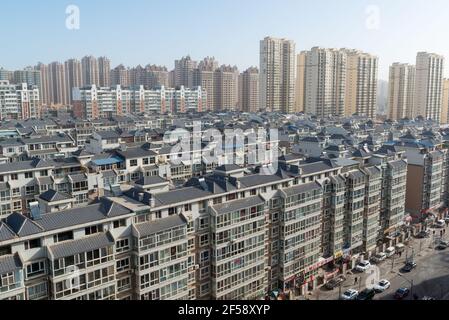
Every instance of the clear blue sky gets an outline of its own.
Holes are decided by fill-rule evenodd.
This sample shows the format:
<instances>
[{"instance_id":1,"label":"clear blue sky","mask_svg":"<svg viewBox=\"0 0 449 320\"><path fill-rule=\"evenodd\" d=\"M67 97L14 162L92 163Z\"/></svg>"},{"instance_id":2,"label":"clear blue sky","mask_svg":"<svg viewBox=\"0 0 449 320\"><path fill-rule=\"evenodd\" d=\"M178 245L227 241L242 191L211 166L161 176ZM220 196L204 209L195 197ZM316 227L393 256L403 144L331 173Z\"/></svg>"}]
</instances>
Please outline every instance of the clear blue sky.
<instances>
[{"instance_id":1,"label":"clear blue sky","mask_svg":"<svg viewBox=\"0 0 449 320\"><path fill-rule=\"evenodd\" d=\"M309 49L313 46L357 48L378 55L380 59L380 79L387 79L389 64L396 61L414 63L417 51L431 51L445 55L449 61L449 0L441 0L233 0L129 0L125 1L89 0L48 0L44 1L2 1L0 65L8 69L20 68L40 62L63 61L71 57L80 58L86 54L105 55L111 58L113 66L122 63L130 66L151 63L165 65L171 69L175 59L187 54L198 60L208 55L216 57L220 63L235 64L241 69L258 64L259 40L268 35L289 38L296 42L297 51ZM66 6L75 3L80 9L80 30L72 31L65 28ZM375 15L365 12L372 5L377 6L379 14L379 23L374 22L374 28L366 28Z\"/></svg>"}]
</instances>

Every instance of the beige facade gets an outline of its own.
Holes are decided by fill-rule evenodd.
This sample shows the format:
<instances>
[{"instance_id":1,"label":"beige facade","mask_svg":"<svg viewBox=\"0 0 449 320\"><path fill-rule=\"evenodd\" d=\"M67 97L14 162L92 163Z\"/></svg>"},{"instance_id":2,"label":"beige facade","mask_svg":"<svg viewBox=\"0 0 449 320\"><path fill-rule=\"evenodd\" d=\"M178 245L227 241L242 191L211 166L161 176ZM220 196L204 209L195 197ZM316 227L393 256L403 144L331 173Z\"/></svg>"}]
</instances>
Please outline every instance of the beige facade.
<instances>
[{"instance_id":1,"label":"beige facade","mask_svg":"<svg viewBox=\"0 0 449 320\"><path fill-rule=\"evenodd\" d=\"M343 49L347 55L347 69L345 107L345 115L348 116L355 114L374 118L376 114L377 100L377 90L378 58L373 55L356 50L351 50Z\"/></svg>"},{"instance_id":2,"label":"beige facade","mask_svg":"<svg viewBox=\"0 0 449 320\"><path fill-rule=\"evenodd\" d=\"M421 52L417 53L416 66L415 96L414 103L414 117L419 116L439 122L441 113L443 89L443 81L444 57L433 53Z\"/></svg>"},{"instance_id":3,"label":"beige facade","mask_svg":"<svg viewBox=\"0 0 449 320\"><path fill-rule=\"evenodd\" d=\"M389 76L388 108L388 115L390 120L399 120L405 118L413 118L414 98L415 72L415 66L407 64L395 63L390 67Z\"/></svg>"},{"instance_id":4,"label":"beige facade","mask_svg":"<svg viewBox=\"0 0 449 320\"><path fill-rule=\"evenodd\" d=\"M449 79L444 79L443 84L443 97L441 113L441 124L448 124L449 116L448 118L449 108Z\"/></svg>"},{"instance_id":5,"label":"beige facade","mask_svg":"<svg viewBox=\"0 0 449 320\"><path fill-rule=\"evenodd\" d=\"M240 110L246 112L257 112L259 109L259 73L258 69L254 67L250 67L242 73L240 74L239 81L239 102Z\"/></svg>"},{"instance_id":6,"label":"beige facade","mask_svg":"<svg viewBox=\"0 0 449 320\"><path fill-rule=\"evenodd\" d=\"M72 99L72 92L73 88L81 87L83 85L82 70L81 62L79 60L75 59L69 59L64 63L66 75L66 83L68 90L67 89L68 99L69 103L71 104L73 100Z\"/></svg>"},{"instance_id":7,"label":"beige facade","mask_svg":"<svg viewBox=\"0 0 449 320\"><path fill-rule=\"evenodd\" d=\"M304 77L305 81L304 90L304 109L306 113L315 115L319 117L327 117L333 115L343 115L345 103L346 77L346 56L345 52L335 49L328 49L315 47L305 53L305 66Z\"/></svg>"},{"instance_id":8,"label":"beige facade","mask_svg":"<svg viewBox=\"0 0 449 320\"><path fill-rule=\"evenodd\" d=\"M305 96L305 69L307 51L303 51L297 55L296 70L296 74L295 97L295 112L304 112Z\"/></svg>"},{"instance_id":9,"label":"beige facade","mask_svg":"<svg viewBox=\"0 0 449 320\"><path fill-rule=\"evenodd\" d=\"M100 86L100 80L98 60L95 57L91 56L85 56L87 57L83 57L81 61L82 65L82 77L84 82L83 85L86 86L95 84L96 86Z\"/></svg>"},{"instance_id":10,"label":"beige facade","mask_svg":"<svg viewBox=\"0 0 449 320\"><path fill-rule=\"evenodd\" d=\"M218 111L233 111L237 110L238 100L238 82L239 74L238 70L236 66L233 67L224 65L215 71L214 78L214 91L215 109Z\"/></svg>"},{"instance_id":11,"label":"beige facade","mask_svg":"<svg viewBox=\"0 0 449 320\"><path fill-rule=\"evenodd\" d=\"M174 72L175 82L175 86L184 86L189 88L193 87L193 72L197 66L197 62L192 60L190 56L186 56L181 58L180 60L175 60L175 68Z\"/></svg>"},{"instance_id":12,"label":"beige facade","mask_svg":"<svg viewBox=\"0 0 449 320\"><path fill-rule=\"evenodd\" d=\"M291 113L295 111L294 105L295 101L294 95L295 93L295 45L294 41L269 37L266 38L260 42L260 85L259 93L260 97L260 105L261 109L269 111L277 111Z\"/></svg>"},{"instance_id":13,"label":"beige facade","mask_svg":"<svg viewBox=\"0 0 449 320\"><path fill-rule=\"evenodd\" d=\"M216 110L215 96L214 91L215 93L215 85L214 81L215 77L215 72L218 67L218 63L214 57L206 57L198 64L198 68L194 70L194 77L193 81L195 86L200 86L207 91L207 97L208 95L207 104L207 110Z\"/></svg>"},{"instance_id":14,"label":"beige facade","mask_svg":"<svg viewBox=\"0 0 449 320\"><path fill-rule=\"evenodd\" d=\"M108 58L104 57L99 57L101 58L98 58L99 81L100 86L105 87L111 86L110 85L110 72L111 68L110 65L110 61Z\"/></svg>"}]
</instances>

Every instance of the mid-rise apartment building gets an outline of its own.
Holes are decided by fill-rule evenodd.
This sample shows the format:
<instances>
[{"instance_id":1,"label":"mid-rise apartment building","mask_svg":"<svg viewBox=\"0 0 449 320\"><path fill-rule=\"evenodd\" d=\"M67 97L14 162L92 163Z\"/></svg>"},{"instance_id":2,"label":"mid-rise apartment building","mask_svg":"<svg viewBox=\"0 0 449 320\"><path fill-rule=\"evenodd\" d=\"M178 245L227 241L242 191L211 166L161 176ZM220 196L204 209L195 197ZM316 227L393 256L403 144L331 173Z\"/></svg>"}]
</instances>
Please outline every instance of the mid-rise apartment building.
<instances>
[{"instance_id":1,"label":"mid-rise apartment building","mask_svg":"<svg viewBox=\"0 0 449 320\"><path fill-rule=\"evenodd\" d=\"M40 118L41 104L39 90L36 86L30 86L25 83L18 85L11 84L6 80L0 82L0 119L21 119Z\"/></svg>"},{"instance_id":2,"label":"mid-rise apartment building","mask_svg":"<svg viewBox=\"0 0 449 320\"><path fill-rule=\"evenodd\" d=\"M78 117L85 119L95 119L113 116L114 115L122 115L134 113L140 113L153 114L199 112L203 112L207 102L207 93L200 87L193 89L187 89L183 87L176 89L171 89L163 87L156 89L145 89L143 85L137 88L122 89L119 85L115 88L106 87L104 88L98 88L95 86L80 88L75 88L73 92L74 102L74 114Z\"/></svg>"},{"instance_id":3,"label":"mid-rise apartment building","mask_svg":"<svg viewBox=\"0 0 449 320\"><path fill-rule=\"evenodd\" d=\"M259 69L255 67L251 67L246 70L240 74L239 79L239 107L241 111L246 112L257 112L259 109Z\"/></svg>"}]
</instances>

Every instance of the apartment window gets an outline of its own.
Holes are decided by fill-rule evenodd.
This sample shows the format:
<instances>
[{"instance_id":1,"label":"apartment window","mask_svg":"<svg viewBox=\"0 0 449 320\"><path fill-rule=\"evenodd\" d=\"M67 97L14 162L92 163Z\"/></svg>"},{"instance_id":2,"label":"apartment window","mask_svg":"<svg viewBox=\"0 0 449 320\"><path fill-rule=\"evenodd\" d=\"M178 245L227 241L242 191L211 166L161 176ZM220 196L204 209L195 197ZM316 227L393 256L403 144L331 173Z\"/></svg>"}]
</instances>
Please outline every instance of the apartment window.
<instances>
[{"instance_id":1,"label":"apartment window","mask_svg":"<svg viewBox=\"0 0 449 320\"><path fill-rule=\"evenodd\" d=\"M203 235L201 235L200 238L200 246L204 246L209 244L209 235L207 234Z\"/></svg>"},{"instance_id":2,"label":"apartment window","mask_svg":"<svg viewBox=\"0 0 449 320\"><path fill-rule=\"evenodd\" d=\"M143 161L143 165L148 165L149 163L149 158L144 158Z\"/></svg>"},{"instance_id":3,"label":"apartment window","mask_svg":"<svg viewBox=\"0 0 449 320\"><path fill-rule=\"evenodd\" d=\"M0 177L0 182L4 182L4 177L2 174Z\"/></svg>"},{"instance_id":4,"label":"apartment window","mask_svg":"<svg viewBox=\"0 0 449 320\"><path fill-rule=\"evenodd\" d=\"M125 227L126 225L126 219L123 219L115 221L114 220L113 225L114 229L122 227Z\"/></svg>"},{"instance_id":5,"label":"apartment window","mask_svg":"<svg viewBox=\"0 0 449 320\"><path fill-rule=\"evenodd\" d=\"M13 188L12 191L12 195L15 196L20 196L20 188Z\"/></svg>"},{"instance_id":6,"label":"apartment window","mask_svg":"<svg viewBox=\"0 0 449 320\"><path fill-rule=\"evenodd\" d=\"M85 235L90 235L98 233L103 231L103 226L101 225L96 225L94 226L86 227L85 230Z\"/></svg>"},{"instance_id":7,"label":"apartment window","mask_svg":"<svg viewBox=\"0 0 449 320\"><path fill-rule=\"evenodd\" d=\"M124 239L116 241L116 251L117 253L126 251L130 249L129 243L129 239Z\"/></svg>"},{"instance_id":8,"label":"apartment window","mask_svg":"<svg viewBox=\"0 0 449 320\"><path fill-rule=\"evenodd\" d=\"M21 202L22 201L14 201L13 204L13 211L15 212L20 211L22 207Z\"/></svg>"},{"instance_id":9,"label":"apartment window","mask_svg":"<svg viewBox=\"0 0 449 320\"><path fill-rule=\"evenodd\" d=\"M53 236L53 239L55 243L69 240L73 240L73 231L69 231L67 232L63 232Z\"/></svg>"},{"instance_id":10,"label":"apartment window","mask_svg":"<svg viewBox=\"0 0 449 320\"><path fill-rule=\"evenodd\" d=\"M207 228L208 228L209 224L209 219L208 217L204 217L199 219L199 229L201 230Z\"/></svg>"},{"instance_id":11,"label":"apartment window","mask_svg":"<svg viewBox=\"0 0 449 320\"><path fill-rule=\"evenodd\" d=\"M255 189L254 189L250 191L250 195L253 196L255 196L257 194L257 190Z\"/></svg>"},{"instance_id":12,"label":"apartment window","mask_svg":"<svg viewBox=\"0 0 449 320\"><path fill-rule=\"evenodd\" d=\"M200 279L204 279L208 277L209 277L210 273L210 269L208 265L207 267L201 268L200 271Z\"/></svg>"},{"instance_id":13,"label":"apartment window","mask_svg":"<svg viewBox=\"0 0 449 320\"><path fill-rule=\"evenodd\" d=\"M226 200L228 201L233 200L237 198L237 195L235 194L230 194L226 196Z\"/></svg>"},{"instance_id":14,"label":"apartment window","mask_svg":"<svg viewBox=\"0 0 449 320\"><path fill-rule=\"evenodd\" d=\"M25 250L27 250L41 247L41 240L39 237L38 239L34 239L26 241L24 245L25 245Z\"/></svg>"},{"instance_id":15,"label":"apartment window","mask_svg":"<svg viewBox=\"0 0 449 320\"><path fill-rule=\"evenodd\" d=\"M26 268L26 277L27 279L43 274L45 274L45 263L44 261L40 261L27 265Z\"/></svg>"},{"instance_id":16,"label":"apartment window","mask_svg":"<svg viewBox=\"0 0 449 320\"><path fill-rule=\"evenodd\" d=\"M200 253L200 262L203 263L208 262L209 260L209 250L205 250Z\"/></svg>"},{"instance_id":17,"label":"apartment window","mask_svg":"<svg viewBox=\"0 0 449 320\"><path fill-rule=\"evenodd\" d=\"M240 198L245 198L245 192L241 192L240 194Z\"/></svg>"},{"instance_id":18,"label":"apartment window","mask_svg":"<svg viewBox=\"0 0 449 320\"><path fill-rule=\"evenodd\" d=\"M213 203L214 205L219 204L223 203L222 202L222 198L220 196L219 198L215 198L213 199Z\"/></svg>"},{"instance_id":19,"label":"apartment window","mask_svg":"<svg viewBox=\"0 0 449 320\"><path fill-rule=\"evenodd\" d=\"M25 172L25 178L28 179L33 178L33 172Z\"/></svg>"},{"instance_id":20,"label":"apartment window","mask_svg":"<svg viewBox=\"0 0 449 320\"><path fill-rule=\"evenodd\" d=\"M175 207L171 207L173 208L169 208L169 215L172 215L177 214L177 208Z\"/></svg>"},{"instance_id":21,"label":"apartment window","mask_svg":"<svg viewBox=\"0 0 449 320\"><path fill-rule=\"evenodd\" d=\"M41 298L46 298L48 294L48 290L47 283L45 282L43 282L36 285L28 287L27 290L27 296L29 300L35 300Z\"/></svg>"},{"instance_id":22,"label":"apartment window","mask_svg":"<svg viewBox=\"0 0 449 320\"><path fill-rule=\"evenodd\" d=\"M132 159L134 160L130 160L130 166L132 167L136 167L137 165L137 159Z\"/></svg>"},{"instance_id":23,"label":"apartment window","mask_svg":"<svg viewBox=\"0 0 449 320\"><path fill-rule=\"evenodd\" d=\"M184 211L188 212L192 210L192 205L190 204L186 204L184 207Z\"/></svg>"},{"instance_id":24,"label":"apartment window","mask_svg":"<svg viewBox=\"0 0 449 320\"><path fill-rule=\"evenodd\" d=\"M117 291L120 292L127 290L131 288L131 278L129 277L125 277L127 278L123 278L117 281Z\"/></svg>"},{"instance_id":25,"label":"apartment window","mask_svg":"<svg viewBox=\"0 0 449 320\"><path fill-rule=\"evenodd\" d=\"M18 174L11 174L11 180L18 180Z\"/></svg>"},{"instance_id":26,"label":"apartment window","mask_svg":"<svg viewBox=\"0 0 449 320\"><path fill-rule=\"evenodd\" d=\"M32 186L27 186L25 190L25 194L28 195L33 195L35 192L35 187L34 185Z\"/></svg>"},{"instance_id":27,"label":"apartment window","mask_svg":"<svg viewBox=\"0 0 449 320\"><path fill-rule=\"evenodd\" d=\"M206 284L202 284L200 288L200 295L205 295L209 293L210 288L209 283L204 283Z\"/></svg>"},{"instance_id":28,"label":"apartment window","mask_svg":"<svg viewBox=\"0 0 449 320\"><path fill-rule=\"evenodd\" d=\"M116 265L117 272L120 272L129 269L130 265L130 258L128 257L120 260L117 260Z\"/></svg>"},{"instance_id":29,"label":"apartment window","mask_svg":"<svg viewBox=\"0 0 449 320\"><path fill-rule=\"evenodd\" d=\"M41 170L40 172L40 176L44 176L42 177L48 176L48 170Z\"/></svg>"}]
</instances>

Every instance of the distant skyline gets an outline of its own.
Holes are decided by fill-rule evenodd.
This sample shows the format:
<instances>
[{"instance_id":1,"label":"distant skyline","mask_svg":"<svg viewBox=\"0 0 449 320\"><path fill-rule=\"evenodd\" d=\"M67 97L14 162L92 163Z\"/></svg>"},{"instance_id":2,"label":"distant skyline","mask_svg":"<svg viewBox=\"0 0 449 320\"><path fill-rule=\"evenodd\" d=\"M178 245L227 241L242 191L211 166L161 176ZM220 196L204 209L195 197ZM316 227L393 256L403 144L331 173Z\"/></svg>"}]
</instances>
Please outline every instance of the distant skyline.
<instances>
[{"instance_id":1,"label":"distant skyline","mask_svg":"<svg viewBox=\"0 0 449 320\"><path fill-rule=\"evenodd\" d=\"M222 64L237 65L241 71L251 66L259 66L259 41L266 36L287 38L296 41L296 51L307 50L314 46L359 49L379 56L379 79L388 80L388 67L394 62L415 63L416 55L419 51L435 52L449 58L449 42L446 34L449 29L449 21L446 16L449 11L449 1L445 0L346 0L342 1L328 0L313 1L291 0L222 0L173 0L169 2L160 0L143 1L129 0L125 2L74 0L53 2L2 2L2 10L5 14L0 21L0 26L3 31L0 67L11 70L19 69L42 62L63 61L74 57L79 59L85 55L106 56L111 59L111 68L121 64L128 66L152 64L164 65L171 70L174 66L174 60L189 54L194 59L199 60L206 56L213 56ZM66 9L67 5L76 5L80 10L80 30L70 30L66 28ZM445 66L445 77L449 76L449 66Z\"/></svg>"}]
</instances>

